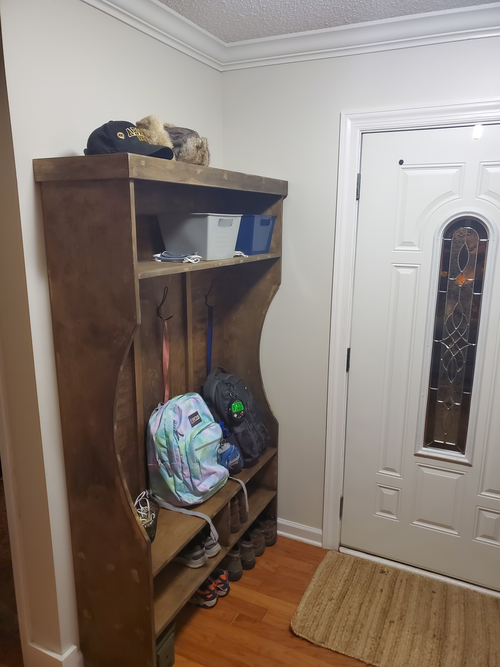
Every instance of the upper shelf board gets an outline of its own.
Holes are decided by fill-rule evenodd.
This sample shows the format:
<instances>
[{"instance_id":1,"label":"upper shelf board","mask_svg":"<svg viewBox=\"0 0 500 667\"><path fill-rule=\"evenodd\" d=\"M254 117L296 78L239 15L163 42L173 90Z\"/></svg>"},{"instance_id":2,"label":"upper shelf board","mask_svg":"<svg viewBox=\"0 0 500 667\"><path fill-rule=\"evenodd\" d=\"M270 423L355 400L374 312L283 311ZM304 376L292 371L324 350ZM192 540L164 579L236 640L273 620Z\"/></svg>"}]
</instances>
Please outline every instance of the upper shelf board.
<instances>
[{"instance_id":1,"label":"upper shelf board","mask_svg":"<svg viewBox=\"0 0 500 667\"><path fill-rule=\"evenodd\" d=\"M106 155L33 159L35 182L54 181L121 179L133 179L191 185L287 196L288 185L286 181L214 168L127 153L118 153Z\"/></svg>"}]
</instances>

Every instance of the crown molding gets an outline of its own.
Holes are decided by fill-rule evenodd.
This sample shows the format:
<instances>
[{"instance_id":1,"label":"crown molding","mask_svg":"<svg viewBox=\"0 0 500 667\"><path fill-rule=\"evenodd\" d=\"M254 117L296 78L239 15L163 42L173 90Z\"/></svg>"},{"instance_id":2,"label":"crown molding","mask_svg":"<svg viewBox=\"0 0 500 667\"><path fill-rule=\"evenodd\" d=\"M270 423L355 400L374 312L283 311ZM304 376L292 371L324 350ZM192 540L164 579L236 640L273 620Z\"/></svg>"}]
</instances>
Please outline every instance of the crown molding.
<instances>
[{"instance_id":1,"label":"crown molding","mask_svg":"<svg viewBox=\"0 0 500 667\"><path fill-rule=\"evenodd\" d=\"M496 36L500 36L500 2L488 5L436 12L385 20L240 42L225 43L194 24L156 0L80 0L219 71L224 71L303 61L369 53Z\"/></svg>"}]
</instances>

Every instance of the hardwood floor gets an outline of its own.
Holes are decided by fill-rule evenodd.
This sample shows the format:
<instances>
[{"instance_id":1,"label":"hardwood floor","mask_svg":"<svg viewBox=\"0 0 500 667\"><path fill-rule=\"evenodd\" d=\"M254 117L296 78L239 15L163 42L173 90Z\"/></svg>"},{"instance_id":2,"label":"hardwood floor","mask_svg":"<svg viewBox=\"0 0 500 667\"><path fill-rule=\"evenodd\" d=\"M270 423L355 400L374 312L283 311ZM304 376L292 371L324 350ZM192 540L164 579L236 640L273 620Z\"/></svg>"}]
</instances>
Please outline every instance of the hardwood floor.
<instances>
[{"instance_id":1,"label":"hardwood floor","mask_svg":"<svg viewBox=\"0 0 500 667\"><path fill-rule=\"evenodd\" d=\"M326 554L325 550L290 539L278 537L277 545L268 548L252 570L244 572L243 578L238 582L232 583L229 595L219 600L213 609L201 609L188 604L177 617L176 624L175 667L320 667L327 665L338 667L366 667L365 663L314 645L293 635L290 629L291 618L317 567Z\"/></svg>"},{"instance_id":2,"label":"hardwood floor","mask_svg":"<svg viewBox=\"0 0 500 667\"><path fill-rule=\"evenodd\" d=\"M258 559L255 568L244 572L242 580L231 584L231 592L211 609L201 609L188 604L176 618L175 667L323 667L327 665L337 667L367 667L362 662L314 645L293 635L290 629L291 618L316 569L327 552L319 548L279 536L276 545L266 549L265 553ZM0 640L0 667L23 667L19 639Z\"/></svg>"}]
</instances>

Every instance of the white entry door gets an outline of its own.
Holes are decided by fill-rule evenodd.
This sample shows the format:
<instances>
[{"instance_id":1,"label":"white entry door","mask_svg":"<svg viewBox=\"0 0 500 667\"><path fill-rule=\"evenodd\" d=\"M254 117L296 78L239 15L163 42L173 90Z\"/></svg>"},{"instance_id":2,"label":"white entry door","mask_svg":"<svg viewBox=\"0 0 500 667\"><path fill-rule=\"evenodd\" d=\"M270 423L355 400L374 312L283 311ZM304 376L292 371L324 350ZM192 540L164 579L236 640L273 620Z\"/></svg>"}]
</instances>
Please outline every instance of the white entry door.
<instances>
[{"instance_id":1,"label":"white entry door","mask_svg":"<svg viewBox=\"0 0 500 667\"><path fill-rule=\"evenodd\" d=\"M500 590L500 262L498 248L500 225L500 124L479 128L467 127L372 133L363 135L348 399L344 493L341 545Z\"/></svg>"}]
</instances>

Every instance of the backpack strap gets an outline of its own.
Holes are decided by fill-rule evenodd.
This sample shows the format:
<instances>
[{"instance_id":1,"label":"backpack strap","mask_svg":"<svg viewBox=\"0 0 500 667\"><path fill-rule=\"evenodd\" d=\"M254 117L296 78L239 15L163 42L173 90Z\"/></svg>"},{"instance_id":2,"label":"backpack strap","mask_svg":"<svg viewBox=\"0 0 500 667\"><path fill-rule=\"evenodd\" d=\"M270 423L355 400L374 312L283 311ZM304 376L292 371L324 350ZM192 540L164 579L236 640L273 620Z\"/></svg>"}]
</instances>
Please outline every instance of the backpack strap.
<instances>
[{"instance_id":1,"label":"backpack strap","mask_svg":"<svg viewBox=\"0 0 500 667\"><path fill-rule=\"evenodd\" d=\"M168 332L168 327L167 322L174 316L164 317L161 313L161 309L168 295L168 285L164 290L163 298L156 310L157 315L164 323L162 353L162 363L164 386L164 403L167 403L169 399L169 395L168 372L170 356L170 350Z\"/></svg>"},{"instance_id":2,"label":"backpack strap","mask_svg":"<svg viewBox=\"0 0 500 667\"><path fill-rule=\"evenodd\" d=\"M219 537L218 533L210 518L206 515L200 512L195 511L184 508L174 506L166 502L160 498L152 494L157 502L161 505L160 506L166 509L184 514L196 516L204 520L209 524L211 537L216 541L218 541Z\"/></svg>"},{"instance_id":3,"label":"backpack strap","mask_svg":"<svg viewBox=\"0 0 500 667\"><path fill-rule=\"evenodd\" d=\"M169 393L168 372L170 356L170 350L168 333L167 318L164 321L163 339L162 362L163 373L164 387L164 403L168 402L169 398Z\"/></svg>"}]
</instances>

